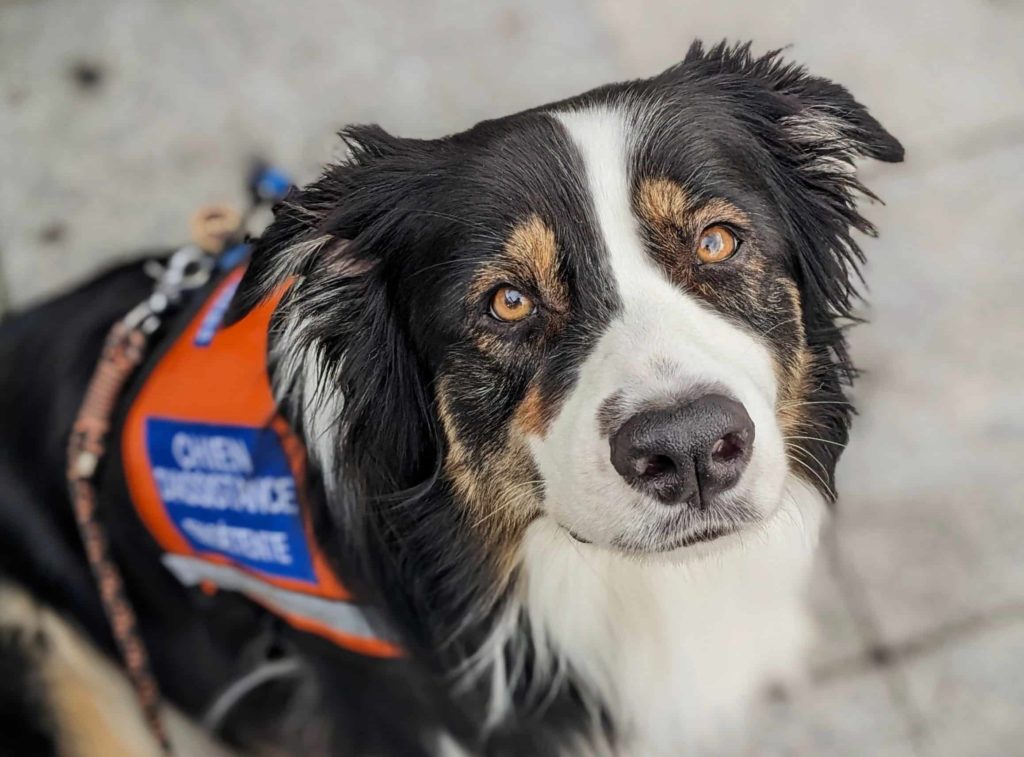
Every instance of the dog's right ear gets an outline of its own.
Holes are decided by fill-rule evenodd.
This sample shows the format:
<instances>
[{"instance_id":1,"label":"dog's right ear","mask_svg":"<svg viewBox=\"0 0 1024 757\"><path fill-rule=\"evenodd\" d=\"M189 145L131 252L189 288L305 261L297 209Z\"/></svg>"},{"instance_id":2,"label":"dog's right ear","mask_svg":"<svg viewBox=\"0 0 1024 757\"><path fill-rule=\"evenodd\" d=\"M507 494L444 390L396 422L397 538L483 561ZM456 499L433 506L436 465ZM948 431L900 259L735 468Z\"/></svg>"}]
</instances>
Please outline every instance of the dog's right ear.
<instances>
[{"instance_id":1,"label":"dog's right ear","mask_svg":"<svg viewBox=\"0 0 1024 757\"><path fill-rule=\"evenodd\" d=\"M393 296L393 285L415 229L408 223L428 188L435 157L430 141L397 139L375 126L349 128L341 133L350 153L346 161L328 168L317 181L286 196L275 208L275 220L254 247L253 257L231 305L235 321L286 286L272 320L271 370L274 388L292 422L303 430L311 457L323 473L327 484L344 485L353 496L334 496L335 502L364 502L413 486L433 468L434 442L426 383L407 334L407 314Z\"/></svg>"},{"instance_id":2,"label":"dog's right ear","mask_svg":"<svg viewBox=\"0 0 1024 757\"><path fill-rule=\"evenodd\" d=\"M305 187L292 189L274 208L274 221L254 244L250 262L224 323L232 324L284 286L316 275L318 271L329 269L336 273L348 270L354 275L374 265L372 252L367 245L351 244L366 230L378 225L395 206L394 195L401 192L407 176L404 169L409 164L398 157L421 143L392 137L377 125L348 127L340 133L349 153L347 159L326 169L317 180Z\"/></svg>"}]
</instances>

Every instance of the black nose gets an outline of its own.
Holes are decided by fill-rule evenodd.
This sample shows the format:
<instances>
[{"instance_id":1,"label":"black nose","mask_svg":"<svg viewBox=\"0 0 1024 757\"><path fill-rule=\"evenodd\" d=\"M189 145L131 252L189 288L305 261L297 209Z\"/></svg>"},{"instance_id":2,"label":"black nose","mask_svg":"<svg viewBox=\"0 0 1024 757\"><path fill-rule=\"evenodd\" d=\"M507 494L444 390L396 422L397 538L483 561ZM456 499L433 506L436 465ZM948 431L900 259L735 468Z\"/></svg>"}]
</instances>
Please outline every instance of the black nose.
<instances>
[{"instance_id":1,"label":"black nose","mask_svg":"<svg viewBox=\"0 0 1024 757\"><path fill-rule=\"evenodd\" d=\"M750 459L755 435L754 425L742 404L722 395L709 394L683 405L637 413L610 436L611 462L620 475L634 488L667 504L687 502L696 507L704 507L711 497L730 488L737 483Z\"/></svg>"}]
</instances>

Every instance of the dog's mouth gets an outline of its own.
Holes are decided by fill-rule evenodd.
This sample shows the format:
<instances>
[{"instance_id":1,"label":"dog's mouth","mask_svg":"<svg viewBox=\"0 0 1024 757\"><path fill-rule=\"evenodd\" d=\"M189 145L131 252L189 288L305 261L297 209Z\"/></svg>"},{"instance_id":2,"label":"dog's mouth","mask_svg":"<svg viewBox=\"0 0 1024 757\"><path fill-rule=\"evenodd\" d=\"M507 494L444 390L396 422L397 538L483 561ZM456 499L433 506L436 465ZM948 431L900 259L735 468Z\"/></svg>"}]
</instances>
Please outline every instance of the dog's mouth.
<instances>
[{"instance_id":1,"label":"dog's mouth","mask_svg":"<svg viewBox=\"0 0 1024 757\"><path fill-rule=\"evenodd\" d=\"M739 527L730 527L723 526L704 529L680 535L672 539L665 540L655 539L636 541L625 539L615 539L611 546L616 549L632 555L664 553L692 546L697 544L711 542L737 532ZM575 541L584 544L591 544L591 541L579 535L569 528L561 526Z\"/></svg>"},{"instance_id":2,"label":"dog's mouth","mask_svg":"<svg viewBox=\"0 0 1024 757\"><path fill-rule=\"evenodd\" d=\"M734 533L739 529L736 527L719 526L687 533L668 539L648 539L641 541L621 540L613 543L616 548L632 554L647 554L668 552L700 544L714 541Z\"/></svg>"},{"instance_id":3,"label":"dog's mouth","mask_svg":"<svg viewBox=\"0 0 1024 757\"><path fill-rule=\"evenodd\" d=\"M591 544L591 541L580 536L572 530L567 528L563 526L565 529L574 540L583 544Z\"/></svg>"}]
</instances>

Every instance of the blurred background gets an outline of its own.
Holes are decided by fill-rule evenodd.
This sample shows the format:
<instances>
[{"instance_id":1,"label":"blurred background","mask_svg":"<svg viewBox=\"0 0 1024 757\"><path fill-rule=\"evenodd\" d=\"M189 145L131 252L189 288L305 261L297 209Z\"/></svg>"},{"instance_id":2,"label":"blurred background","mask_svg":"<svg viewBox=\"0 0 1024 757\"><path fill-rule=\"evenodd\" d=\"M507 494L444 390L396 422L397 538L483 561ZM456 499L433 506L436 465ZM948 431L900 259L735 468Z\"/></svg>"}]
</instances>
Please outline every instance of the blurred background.
<instances>
[{"instance_id":1,"label":"blurred background","mask_svg":"<svg viewBox=\"0 0 1024 757\"><path fill-rule=\"evenodd\" d=\"M840 505L812 591L822 630L808 689L775 699L750 746L757 755L1024 755L1024 259L1017 236L1024 200L1024 4L1010 0L921 0L917 2L658 0L305 1L195 0L0 0L0 309L25 305L134 250L183 241L190 212L210 200L241 203L248 159L261 154L305 181L338 151L334 131L347 122L375 122L404 136L436 136L616 79L652 74L681 59L691 39L753 39L758 53L790 44L788 56L847 86L908 148L905 165L864 165L862 176L887 204L868 208L882 238L865 242L870 323L853 332L854 354L866 372L856 391L861 413L839 473Z\"/></svg>"}]
</instances>

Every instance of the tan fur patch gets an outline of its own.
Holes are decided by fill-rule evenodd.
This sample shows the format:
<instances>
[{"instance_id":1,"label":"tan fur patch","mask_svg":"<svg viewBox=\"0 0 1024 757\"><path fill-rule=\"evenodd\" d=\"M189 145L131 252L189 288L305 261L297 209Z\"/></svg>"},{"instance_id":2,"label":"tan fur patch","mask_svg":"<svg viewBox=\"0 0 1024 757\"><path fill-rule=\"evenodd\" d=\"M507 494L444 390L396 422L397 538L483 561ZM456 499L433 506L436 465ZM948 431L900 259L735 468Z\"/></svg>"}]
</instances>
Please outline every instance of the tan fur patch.
<instances>
[{"instance_id":1,"label":"tan fur patch","mask_svg":"<svg viewBox=\"0 0 1024 757\"><path fill-rule=\"evenodd\" d=\"M531 216L528 220L515 227L506 245L506 254L520 265L531 270L533 276L544 292L560 302L564 302L565 298L564 288L558 276L557 245L553 231L537 216Z\"/></svg>"},{"instance_id":2,"label":"tan fur patch","mask_svg":"<svg viewBox=\"0 0 1024 757\"><path fill-rule=\"evenodd\" d=\"M0 585L0 626L20 628L31 634L41 634L46 641L44 651L38 655L39 671L49 705L53 710L58 748L65 757L157 757L163 754L142 717L131 686L121 671L102 655L70 624L48 609L39 605L24 592L10 585ZM227 757L233 753L213 740L173 708L165 707L163 717L176 754Z\"/></svg>"},{"instance_id":3,"label":"tan fur patch","mask_svg":"<svg viewBox=\"0 0 1024 757\"><path fill-rule=\"evenodd\" d=\"M471 288L471 297L481 297L495 287L507 283L534 287L548 310L561 314L568 306L568 293L559 276L558 249L554 233L538 216L534 215L512 228L501 254L479 272Z\"/></svg>"},{"instance_id":4,"label":"tan fur patch","mask_svg":"<svg viewBox=\"0 0 1024 757\"><path fill-rule=\"evenodd\" d=\"M787 324L796 331L800 347L789 362L777 365L777 378L779 387L777 406L777 415L783 435L790 436L799 434L801 428L806 425L804 421L805 415L801 403L805 401L811 390L811 355L804 345L805 339L802 317L802 306L799 290L793 282L786 280L779 281L791 303L792 324Z\"/></svg>"},{"instance_id":5,"label":"tan fur patch","mask_svg":"<svg viewBox=\"0 0 1024 757\"><path fill-rule=\"evenodd\" d=\"M689 202L685 191L677 182L664 178L657 179L646 179L641 182L636 195L636 204L638 213L644 218L653 221L681 221L687 213Z\"/></svg>"},{"instance_id":6,"label":"tan fur patch","mask_svg":"<svg viewBox=\"0 0 1024 757\"><path fill-rule=\"evenodd\" d=\"M537 436L544 436L552 419L552 410L545 405L543 398L538 387L534 385L529 389L518 407L515 418L515 423L524 433Z\"/></svg>"},{"instance_id":7,"label":"tan fur patch","mask_svg":"<svg viewBox=\"0 0 1024 757\"><path fill-rule=\"evenodd\" d=\"M516 563L519 540L526 527L538 514L536 471L523 434L517 423L510 424L503 444L490 452L471 455L461 439L451 409L449 382L444 377L437 384L438 413L447 442L447 454L444 462L445 470L465 511L467 522L491 547L491 551L497 555L497 569L504 580L509 579Z\"/></svg>"},{"instance_id":8,"label":"tan fur patch","mask_svg":"<svg viewBox=\"0 0 1024 757\"><path fill-rule=\"evenodd\" d=\"M652 252L657 262L679 283L692 285L692 277L686 274L690 266L682 266L683 257L681 247L680 231L685 230L689 205L686 193L680 185L668 179L647 179L641 182L634 200L636 213L646 226L651 236Z\"/></svg>"}]
</instances>

